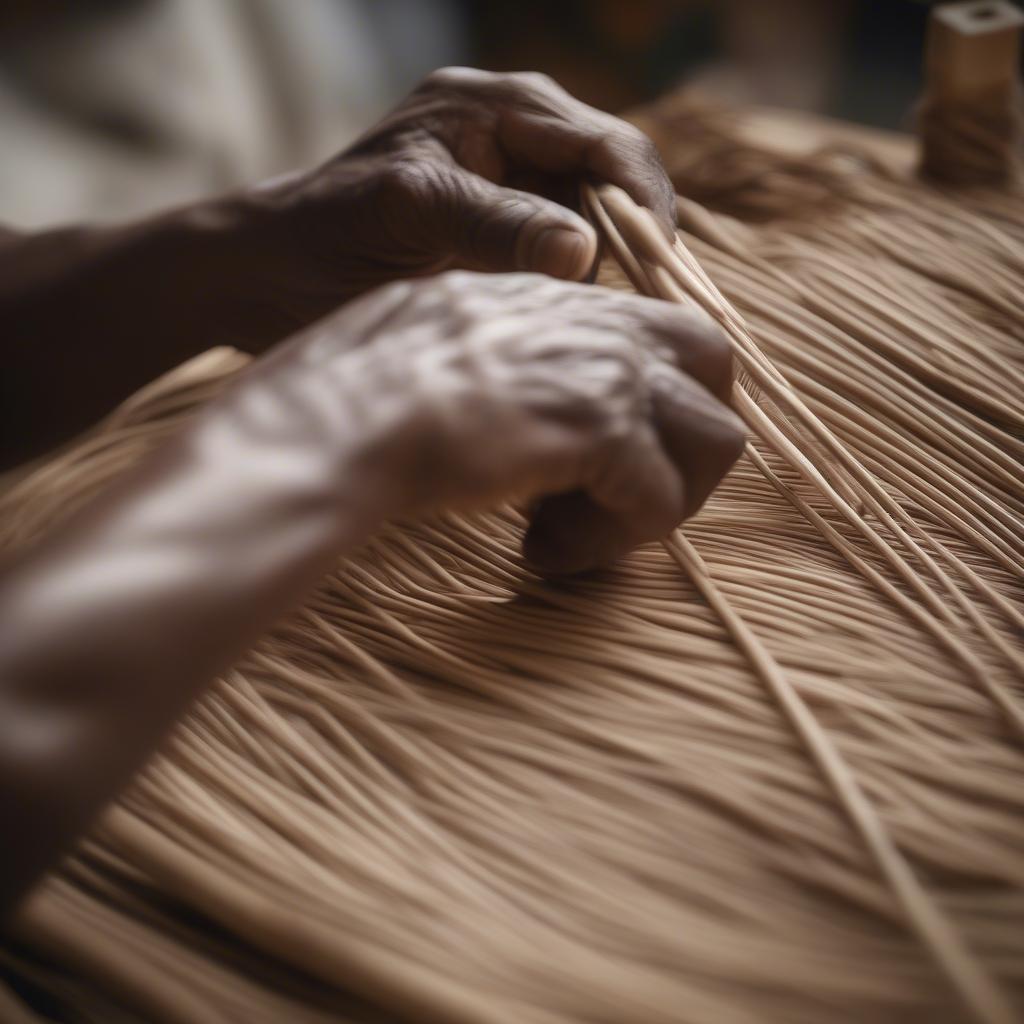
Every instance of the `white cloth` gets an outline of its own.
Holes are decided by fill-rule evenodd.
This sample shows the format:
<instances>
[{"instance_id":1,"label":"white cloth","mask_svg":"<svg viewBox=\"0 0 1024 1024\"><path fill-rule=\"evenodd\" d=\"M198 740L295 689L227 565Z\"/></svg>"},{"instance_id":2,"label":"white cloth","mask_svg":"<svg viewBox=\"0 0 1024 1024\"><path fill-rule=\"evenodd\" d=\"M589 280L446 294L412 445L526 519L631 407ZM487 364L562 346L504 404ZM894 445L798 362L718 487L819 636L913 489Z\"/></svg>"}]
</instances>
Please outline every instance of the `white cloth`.
<instances>
[{"instance_id":1,"label":"white cloth","mask_svg":"<svg viewBox=\"0 0 1024 1024\"><path fill-rule=\"evenodd\" d=\"M147 0L117 13L56 29L16 51L0 52L0 221L27 228L83 220L123 218L260 179L329 156L382 114L432 67L458 62L463 52L460 25L449 0ZM126 126L120 133L103 129L110 124Z\"/></svg>"}]
</instances>

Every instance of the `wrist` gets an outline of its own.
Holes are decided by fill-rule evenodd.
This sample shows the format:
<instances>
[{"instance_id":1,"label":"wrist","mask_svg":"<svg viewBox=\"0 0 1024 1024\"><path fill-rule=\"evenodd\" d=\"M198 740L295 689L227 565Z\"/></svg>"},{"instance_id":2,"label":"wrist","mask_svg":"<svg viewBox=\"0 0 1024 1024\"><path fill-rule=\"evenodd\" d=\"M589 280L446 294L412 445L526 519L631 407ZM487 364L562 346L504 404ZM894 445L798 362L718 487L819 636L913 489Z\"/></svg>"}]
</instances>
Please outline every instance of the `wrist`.
<instances>
[{"instance_id":1,"label":"wrist","mask_svg":"<svg viewBox=\"0 0 1024 1024\"><path fill-rule=\"evenodd\" d=\"M396 441L405 418L401 402L383 401L375 382L366 373L362 350L346 351L343 325L332 323L328 331L314 326L256 361L229 389L202 410L192 433L191 450L199 452L212 480L228 478L232 490L255 494L270 519L285 509L289 518L306 517L310 532L336 553L358 543L383 521L402 509L394 477Z\"/></svg>"},{"instance_id":2,"label":"wrist","mask_svg":"<svg viewBox=\"0 0 1024 1024\"><path fill-rule=\"evenodd\" d=\"M200 350L222 343L257 354L309 321L292 295L291 282L299 275L300 255L293 239L288 212L270 195L247 191L215 198L166 214L159 225L152 243L158 262L163 263L180 296L191 306L193 336L202 339Z\"/></svg>"}]
</instances>

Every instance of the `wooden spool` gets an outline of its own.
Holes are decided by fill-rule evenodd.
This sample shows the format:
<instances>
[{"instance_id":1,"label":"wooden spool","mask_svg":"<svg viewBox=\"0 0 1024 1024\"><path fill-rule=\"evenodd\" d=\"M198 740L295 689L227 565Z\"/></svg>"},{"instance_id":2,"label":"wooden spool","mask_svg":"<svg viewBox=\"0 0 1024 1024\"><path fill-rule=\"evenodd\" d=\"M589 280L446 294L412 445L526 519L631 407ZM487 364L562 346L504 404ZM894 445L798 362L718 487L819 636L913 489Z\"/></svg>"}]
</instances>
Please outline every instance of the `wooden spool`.
<instances>
[{"instance_id":1,"label":"wooden spool","mask_svg":"<svg viewBox=\"0 0 1024 1024\"><path fill-rule=\"evenodd\" d=\"M921 111L922 173L935 179L953 184L994 184L1006 182L1015 175L1019 140L1018 79L1024 13L1008 0L975 0L971 2L937 6L931 13L926 48L926 89Z\"/></svg>"}]
</instances>

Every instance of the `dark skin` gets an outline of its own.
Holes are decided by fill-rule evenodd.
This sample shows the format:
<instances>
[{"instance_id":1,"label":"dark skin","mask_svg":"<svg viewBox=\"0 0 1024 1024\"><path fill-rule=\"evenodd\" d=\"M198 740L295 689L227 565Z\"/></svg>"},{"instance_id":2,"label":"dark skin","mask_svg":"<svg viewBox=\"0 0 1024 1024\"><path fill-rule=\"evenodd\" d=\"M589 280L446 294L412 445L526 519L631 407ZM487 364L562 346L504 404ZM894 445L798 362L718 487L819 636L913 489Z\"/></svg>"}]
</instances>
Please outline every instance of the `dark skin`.
<instances>
[{"instance_id":1,"label":"dark skin","mask_svg":"<svg viewBox=\"0 0 1024 1024\"><path fill-rule=\"evenodd\" d=\"M0 835L19 837L0 845L0 910L10 910L122 788L204 687L310 591L325 570L387 519L447 508L478 508L509 497L537 500L525 543L526 557L544 572L574 572L606 563L638 544L663 536L699 507L742 450L743 429L727 405L733 372L727 341L706 318L667 304L568 282L589 274L597 244L591 226L555 198L590 176L620 184L671 232L672 191L648 142L631 127L574 101L546 79L451 69L432 75L402 106L348 150L319 169L127 227L0 236L0 341L8 393L1 405L5 464L12 465L70 437L147 380L209 346L229 342L263 356L160 448L1 571L0 588ZM452 266L507 273L446 272Z\"/></svg>"},{"instance_id":2,"label":"dark skin","mask_svg":"<svg viewBox=\"0 0 1024 1024\"><path fill-rule=\"evenodd\" d=\"M572 280L586 276L597 249L593 230L577 213L547 195L572 202L582 175L616 183L653 211L667 233L674 223L674 194L650 141L634 127L576 101L543 75L495 75L469 69L444 69L431 75L406 101L347 150L320 167L238 193L116 228L64 228L32 236L0 235L0 352L5 370L0 388L0 469L39 454L87 426L143 383L213 345L230 344L254 355L366 290L395 279L431 274L453 267L491 271L532 271Z\"/></svg>"}]
</instances>

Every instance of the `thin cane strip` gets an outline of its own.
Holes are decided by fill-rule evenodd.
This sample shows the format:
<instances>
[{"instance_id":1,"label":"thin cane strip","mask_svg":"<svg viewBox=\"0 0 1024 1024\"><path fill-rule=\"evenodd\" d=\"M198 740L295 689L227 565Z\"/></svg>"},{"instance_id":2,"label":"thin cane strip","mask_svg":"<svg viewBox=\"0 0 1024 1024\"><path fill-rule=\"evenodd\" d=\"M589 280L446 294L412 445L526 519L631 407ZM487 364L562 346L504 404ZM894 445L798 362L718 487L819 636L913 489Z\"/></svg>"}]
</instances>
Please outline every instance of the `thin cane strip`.
<instances>
[{"instance_id":1,"label":"thin cane strip","mask_svg":"<svg viewBox=\"0 0 1024 1024\"><path fill-rule=\"evenodd\" d=\"M955 584L938 565L902 527L906 527L936 551L940 546L921 532L916 523L885 493L808 410L789 388L773 388L774 381L765 378L757 382L761 387L774 392L773 396L800 414L801 420L840 462L843 468L851 471L858 483L865 486L865 502L916 556L974 623L987 631L987 626L962 596ZM730 335L737 344L737 354L748 372L757 373L755 364L745 360L750 338L726 307L723 300L692 258L685 255L685 269L681 262L677 271L681 280L690 281L689 271L698 276L700 292L711 298L720 320L732 328ZM902 560L856 516L852 515L849 504L832 491L835 506L851 524L859 526L875 547L892 559L903 579L913 586L932 612L946 621L951 621L948 613L931 592L923 587ZM657 242L650 239L657 233L628 212L623 196L615 192L615 212L622 217L632 217L630 224L634 236L642 236L648 247L657 250ZM829 494L828 485L807 458L795 458L793 463ZM752 403L746 402L739 406L755 419L765 414ZM1012 700L1003 692L999 704L1004 708L1013 706ZM1024 711L1012 716L1019 729L1024 722ZM783 441L776 422L773 440ZM675 253L681 256L686 251L676 242ZM900 522L889 518L893 513Z\"/></svg>"},{"instance_id":2,"label":"thin cane strip","mask_svg":"<svg viewBox=\"0 0 1024 1024\"><path fill-rule=\"evenodd\" d=\"M915 878L841 757L762 645L722 598L697 552L679 533L666 542L666 549L701 590L750 659L752 667L769 687L840 801L905 910L906 915L977 1019L995 1024L1012 1024L1016 1014Z\"/></svg>"},{"instance_id":3,"label":"thin cane strip","mask_svg":"<svg viewBox=\"0 0 1024 1024\"><path fill-rule=\"evenodd\" d=\"M386 1019L489 1021L819 1024L823 1005L837 1021L948 1020L955 1012L934 979L937 957L858 835L801 738L739 644L669 553L652 544L593 577L552 583L534 578L518 553L524 515L508 509L389 526L329 574L311 600L222 679L60 876L114 940L161 952L175 980L195 972L194 998L218 1015L260 1023L364 1018L348 1011L357 988ZM1024 373L1024 317L1007 304L1024 266L1024 205L1009 193L926 189L842 154L779 162L731 142L718 123L687 134L678 159L698 158L718 203L762 218L744 222L686 200L678 203L696 268L661 262L688 258L633 237L598 205L587 212L644 290L706 304L745 351L740 377L762 434L687 529L723 601L756 638L845 764L861 794L974 962L959 985L986 974L1015 1007L1024 999L1020 747L991 709L1019 686L1024 441L960 404L975 395L1017 411L1012 389ZM0 499L0 545L20 546L145 452L246 362L222 352L149 388L87 439L25 477ZM85 1015L136 1005L154 979L135 972L133 997L105 966L76 959L76 942L52 948ZM866 501L870 528L897 563L836 509L836 495L855 511L880 481L876 504L939 568L934 573ZM184 953L195 915L222 925L216 939ZM804 420L822 420L857 467L846 467ZM230 968L230 985L217 981L201 960ZM821 488L799 458L816 467L833 492ZM902 244L915 250L908 261L887 254ZM783 377L807 410L793 411Z\"/></svg>"}]
</instances>

